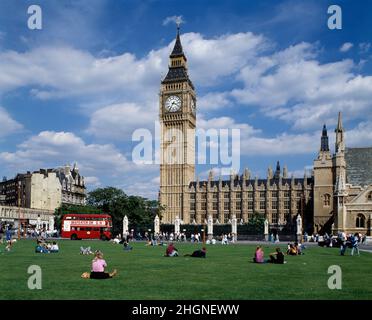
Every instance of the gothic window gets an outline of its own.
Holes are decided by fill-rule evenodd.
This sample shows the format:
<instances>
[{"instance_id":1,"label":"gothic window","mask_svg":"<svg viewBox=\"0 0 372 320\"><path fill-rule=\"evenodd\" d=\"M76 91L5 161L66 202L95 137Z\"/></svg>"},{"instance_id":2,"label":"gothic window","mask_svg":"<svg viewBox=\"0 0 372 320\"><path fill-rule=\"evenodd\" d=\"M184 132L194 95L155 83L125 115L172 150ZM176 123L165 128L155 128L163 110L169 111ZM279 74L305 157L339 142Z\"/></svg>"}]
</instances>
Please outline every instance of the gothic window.
<instances>
[{"instance_id":1,"label":"gothic window","mask_svg":"<svg viewBox=\"0 0 372 320\"><path fill-rule=\"evenodd\" d=\"M226 202L224 204L224 210L227 211L229 210L229 204L230 203Z\"/></svg>"},{"instance_id":2,"label":"gothic window","mask_svg":"<svg viewBox=\"0 0 372 320\"><path fill-rule=\"evenodd\" d=\"M206 199L207 198L207 194L206 193L202 193L201 195L201 199Z\"/></svg>"},{"instance_id":3,"label":"gothic window","mask_svg":"<svg viewBox=\"0 0 372 320\"><path fill-rule=\"evenodd\" d=\"M290 201L286 200L285 202L284 200L284 209L289 210L290 208Z\"/></svg>"},{"instance_id":4,"label":"gothic window","mask_svg":"<svg viewBox=\"0 0 372 320\"><path fill-rule=\"evenodd\" d=\"M298 198L302 197L302 192L300 191L297 192L297 197L300 197Z\"/></svg>"},{"instance_id":5,"label":"gothic window","mask_svg":"<svg viewBox=\"0 0 372 320\"><path fill-rule=\"evenodd\" d=\"M190 205L190 210L195 211L195 202L191 202Z\"/></svg>"},{"instance_id":6,"label":"gothic window","mask_svg":"<svg viewBox=\"0 0 372 320\"><path fill-rule=\"evenodd\" d=\"M248 210L253 210L253 203L254 202L250 201L248 203Z\"/></svg>"},{"instance_id":7,"label":"gothic window","mask_svg":"<svg viewBox=\"0 0 372 320\"><path fill-rule=\"evenodd\" d=\"M331 196L329 194L325 194L324 197L324 206L330 206Z\"/></svg>"},{"instance_id":8,"label":"gothic window","mask_svg":"<svg viewBox=\"0 0 372 320\"><path fill-rule=\"evenodd\" d=\"M289 198L290 196L290 191L284 191L284 196L285 198Z\"/></svg>"},{"instance_id":9,"label":"gothic window","mask_svg":"<svg viewBox=\"0 0 372 320\"><path fill-rule=\"evenodd\" d=\"M237 199L241 199L241 193L236 193L236 197Z\"/></svg>"},{"instance_id":10,"label":"gothic window","mask_svg":"<svg viewBox=\"0 0 372 320\"><path fill-rule=\"evenodd\" d=\"M213 199L218 199L218 193L213 193Z\"/></svg>"},{"instance_id":11,"label":"gothic window","mask_svg":"<svg viewBox=\"0 0 372 320\"><path fill-rule=\"evenodd\" d=\"M248 199L253 199L253 192L248 192Z\"/></svg>"},{"instance_id":12,"label":"gothic window","mask_svg":"<svg viewBox=\"0 0 372 320\"><path fill-rule=\"evenodd\" d=\"M272 216L272 223L277 224L279 220L279 214L277 213L273 213Z\"/></svg>"},{"instance_id":13,"label":"gothic window","mask_svg":"<svg viewBox=\"0 0 372 320\"><path fill-rule=\"evenodd\" d=\"M239 201L237 202L236 203L236 210L241 210L241 202Z\"/></svg>"},{"instance_id":14,"label":"gothic window","mask_svg":"<svg viewBox=\"0 0 372 320\"><path fill-rule=\"evenodd\" d=\"M201 210L206 210L207 204L206 206L206 202L202 202L201 205Z\"/></svg>"},{"instance_id":15,"label":"gothic window","mask_svg":"<svg viewBox=\"0 0 372 320\"><path fill-rule=\"evenodd\" d=\"M359 213L356 219L356 227L359 228L365 228L365 219L364 215L360 214Z\"/></svg>"},{"instance_id":16,"label":"gothic window","mask_svg":"<svg viewBox=\"0 0 372 320\"><path fill-rule=\"evenodd\" d=\"M212 204L213 207L213 210L218 210L218 202L213 202L213 206Z\"/></svg>"},{"instance_id":17,"label":"gothic window","mask_svg":"<svg viewBox=\"0 0 372 320\"><path fill-rule=\"evenodd\" d=\"M278 191L272 191L272 196L273 198L277 198L278 196Z\"/></svg>"},{"instance_id":18,"label":"gothic window","mask_svg":"<svg viewBox=\"0 0 372 320\"><path fill-rule=\"evenodd\" d=\"M225 192L224 195L224 199L229 199L229 193Z\"/></svg>"},{"instance_id":19,"label":"gothic window","mask_svg":"<svg viewBox=\"0 0 372 320\"><path fill-rule=\"evenodd\" d=\"M368 201L372 201L372 192L369 192L368 197L367 196Z\"/></svg>"},{"instance_id":20,"label":"gothic window","mask_svg":"<svg viewBox=\"0 0 372 320\"><path fill-rule=\"evenodd\" d=\"M195 193L191 193L190 195L190 199L195 200Z\"/></svg>"},{"instance_id":21,"label":"gothic window","mask_svg":"<svg viewBox=\"0 0 372 320\"><path fill-rule=\"evenodd\" d=\"M272 209L274 209L274 210L278 208L278 202L277 201L273 201L272 204Z\"/></svg>"},{"instance_id":22,"label":"gothic window","mask_svg":"<svg viewBox=\"0 0 372 320\"><path fill-rule=\"evenodd\" d=\"M265 198L266 192L265 191L261 191L260 194L261 199L262 198Z\"/></svg>"},{"instance_id":23,"label":"gothic window","mask_svg":"<svg viewBox=\"0 0 372 320\"><path fill-rule=\"evenodd\" d=\"M260 210L265 210L266 206L266 203L264 201L260 201Z\"/></svg>"}]
</instances>

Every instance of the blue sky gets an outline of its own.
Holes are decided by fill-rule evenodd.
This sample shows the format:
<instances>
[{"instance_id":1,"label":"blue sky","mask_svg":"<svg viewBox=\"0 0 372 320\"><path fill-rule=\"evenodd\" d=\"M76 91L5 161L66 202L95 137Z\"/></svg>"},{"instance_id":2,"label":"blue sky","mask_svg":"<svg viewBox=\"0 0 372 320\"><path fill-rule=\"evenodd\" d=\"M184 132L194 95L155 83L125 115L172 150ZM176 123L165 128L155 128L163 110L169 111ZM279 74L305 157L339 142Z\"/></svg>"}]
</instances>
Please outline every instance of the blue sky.
<instances>
[{"instance_id":1,"label":"blue sky","mask_svg":"<svg viewBox=\"0 0 372 320\"><path fill-rule=\"evenodd\" d=\"M274 1L177 1L59 0L37 1L43 11L43 30L27 29L27 8L36 1L2 0L0 4L0 175L11 177L21 171L58 166L76 161L90 188L111 185L123 188L127 193L156 198L159 181L158 165L134 165L130 155L135 144L131 142L132 131L139 128L153 129L158 116L158 95L161 77L167 72L168 56L172 48L176 30L174 23L164 24L166 17L181 16L185 22L181 27L183 47L188 58L190 76L196 88L198 97L197 114L199 128L241 128L241 170L248 166L253 176L265 177L268 166L274 167L277 160L296 176L302 176L305 168L310 168L319 148L322 123L328 124L331 144L338 111L343 112L347 146L371 146L372 134L372 46L372 1ZM343 30L328 30L327 25L327 9L330 4L338 4L342 7ZM207 170L217 166L200 166L196 169L201 178L205 178Z\"/></svg>"}]
</instances>

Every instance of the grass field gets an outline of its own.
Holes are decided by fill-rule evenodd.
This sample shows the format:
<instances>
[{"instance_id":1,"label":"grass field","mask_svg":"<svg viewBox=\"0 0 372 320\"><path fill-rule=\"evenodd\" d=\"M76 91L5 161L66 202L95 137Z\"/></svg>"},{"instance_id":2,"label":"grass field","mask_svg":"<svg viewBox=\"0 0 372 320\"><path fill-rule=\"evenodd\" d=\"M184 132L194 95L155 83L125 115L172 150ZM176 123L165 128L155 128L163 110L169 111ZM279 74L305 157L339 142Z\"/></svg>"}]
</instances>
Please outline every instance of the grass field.
<instances>
[{"instance_id":1,"label":"grass field","mask_svg":"<svg viewBox=\"0 0 372 320\"><path fill-rule=\"evenodd\" d=\"M124 252L121 245L98 241L59 241L61 253L55 254L34 254L35 241L23 240L14 244L13 251L4 253L4 244L0 248L0 299L124 299L128 300L139 299L319 299L372 299L372 254L364 252L359 256L350 257L350 249L347 256L340 256L338 249L314 247L307 248L304 256L286 257L287 263L283 265L273 265L269 264L259 265L251 263L255 246L251 245L208 246L207 259L201 259L184 257L170 258L163 257L165 247L147 247L142 243L133 243L134 251ZM110 271L115 268L119 271L118 275L115 279L101 280L80 279L80 275L85 271L89 271L92 257L79 255L79 246L90 246L103 251ZM29 290L27 286L28 275L27 268L31 265L39 265L42 269L42 290ZM330 276L327 271L330 265L339 265L342 269L342 290L328 290L327 281ZM181 254L190 253L201 246L190 244L176 244ZM265 257L275 249L272 245L264 245Z\"/></svg>"}]
</instances>

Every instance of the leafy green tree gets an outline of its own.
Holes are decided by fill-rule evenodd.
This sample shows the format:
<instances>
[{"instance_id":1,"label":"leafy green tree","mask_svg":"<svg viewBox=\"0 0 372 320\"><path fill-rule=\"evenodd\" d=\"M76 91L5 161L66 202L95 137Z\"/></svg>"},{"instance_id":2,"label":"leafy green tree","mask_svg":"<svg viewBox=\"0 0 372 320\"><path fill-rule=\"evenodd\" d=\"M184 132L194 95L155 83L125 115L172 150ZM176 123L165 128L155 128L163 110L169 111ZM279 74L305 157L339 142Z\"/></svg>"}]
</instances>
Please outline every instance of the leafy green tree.
<instances>
[{"instance_id":1,"label":"leafy green tree","mask_svg":"<svg viewBox=\"0 0 372 320\"><path fill-rule=\"evenodd\" d=\"M262 215L256 212L255 211L253 215L248 221L248 228L250 232L258 234L262 234L264 231L264 227L265 217Z\"/></svg>"},{"instance_id":2,"label":"leafy green tree","mask_svg":"<svg viewBox=\"0 0 372 320\"><path fill-rule=\"evenodd\" d=\"M150 200L137 196L127 196L123 190L112 187L107 187L105 188L98 188L89 193L87 200L87 203L92 206L100 208L102 211L111 215L113 222L113 233L117 234L122 232L122 221L125 215L127 215L130 225L138 228L152 226L155 215L161 213L163 209L156 200Z\"/></svg>"},{"instance_id":3,"label":"leafy green tree","mask_svg":"<svg viewBox=\"0 0 372 320\"><path fill-rule=\"evenodd\" d=\"M102 213L102 210L95 206L87 205L84 206L80 205L76 205L62 204L62 206L56 209L55 210L55 226L59 229L61 229L61 223L63 216L63 215L68 214L98 214Z\"/></svg>"}]
</instances>

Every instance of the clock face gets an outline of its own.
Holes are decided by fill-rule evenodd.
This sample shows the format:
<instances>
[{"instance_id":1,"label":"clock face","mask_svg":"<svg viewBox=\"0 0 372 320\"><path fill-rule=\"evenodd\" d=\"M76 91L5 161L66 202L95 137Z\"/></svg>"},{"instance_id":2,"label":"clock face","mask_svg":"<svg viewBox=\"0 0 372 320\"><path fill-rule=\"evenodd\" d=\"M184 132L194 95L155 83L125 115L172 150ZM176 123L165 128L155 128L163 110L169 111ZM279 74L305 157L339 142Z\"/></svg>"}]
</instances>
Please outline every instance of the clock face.
<instances>
[{"instance_id":1,"label":"clock face","mask_svg":"<svg viewBox=\"0 0 372 320\"><path fill-rule=\"evenodd\" d=\"M171 96L169 97L168 97L165 103L165 109L170 112L175 112L179 110L180 110L181 106L181 99L177 96Z\"/></svg>"}]
</instances>

